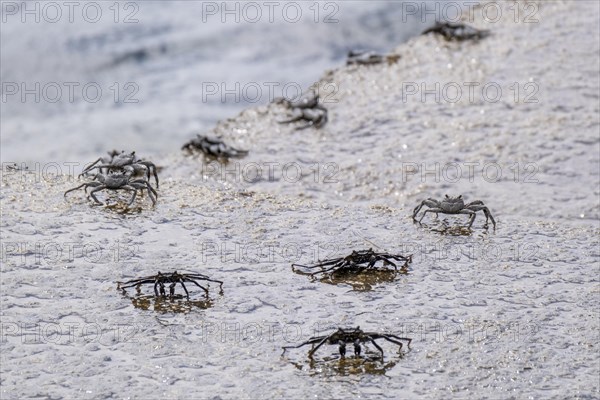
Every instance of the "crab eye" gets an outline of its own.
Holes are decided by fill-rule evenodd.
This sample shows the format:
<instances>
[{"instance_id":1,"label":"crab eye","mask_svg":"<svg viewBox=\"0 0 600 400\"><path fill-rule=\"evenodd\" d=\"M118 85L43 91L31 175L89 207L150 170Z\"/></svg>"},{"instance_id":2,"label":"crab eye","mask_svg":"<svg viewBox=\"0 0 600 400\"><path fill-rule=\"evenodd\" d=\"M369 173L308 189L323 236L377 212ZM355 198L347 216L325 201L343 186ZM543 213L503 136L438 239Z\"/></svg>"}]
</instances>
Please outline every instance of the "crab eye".
<instances>
[{"instance_id":1,"label":"crab eye","mask_svg":"<svg viewBox=\"0 0 600 400\"><path fill-rule=\"evenodd\" d=\"M445 198L449 198L449 197L446 193Z\"/></svg>"},{"instance_id":2,"label":"crab eye","mask_svg":"<svg viewBox=\"0 0 600 400\"><path fill-rule=\"evenodd\" d=\"M462 197L462 195L459 195L458 198L461 199Z\"/></svg>"}]
</instances>

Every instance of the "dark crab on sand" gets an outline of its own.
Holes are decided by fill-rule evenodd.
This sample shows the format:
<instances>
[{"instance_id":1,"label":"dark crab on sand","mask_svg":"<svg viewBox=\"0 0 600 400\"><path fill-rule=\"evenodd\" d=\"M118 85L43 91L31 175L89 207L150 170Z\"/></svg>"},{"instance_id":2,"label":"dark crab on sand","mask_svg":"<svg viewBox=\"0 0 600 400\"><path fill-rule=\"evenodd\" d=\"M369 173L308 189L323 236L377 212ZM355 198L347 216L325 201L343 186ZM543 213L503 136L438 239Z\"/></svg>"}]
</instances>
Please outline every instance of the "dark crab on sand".
<instances>
[{"instance_id":1,"label":"dark crab on sand","mask_svg":"<svg viewBox=\"0 0 600 400\"><path fill-rule=\"evenodd\" d=\"M437 22L434 26L423 31L422 34L427 34L432 33L440 35L448 41L455 41L480 40L490 35L489 30L480 30L465 24L461 23Z\"/></svg>"},{"instance_id":2,"label":"dark crab on sand","mask_svg":"<svg viewBox=\"0 0 600 400\"><path fill-rule=\"evenodd\" d=\"M106 174L98 173L93 177L92 181L84 183L77 187L67 190L64 194L64 198L70 192L83 188L86 193L89 187L93 188L89 194L97 204L104 204L96 197L95 193L104 190L119 191L119 190L132 192L132 196L128 204L129 207L134 202L138 190L140 191L147 190L149 196L154 206L155 202L156 204L157 193L147 180L141 178L133 179L130 172L126 173L118 173Z\"/></svg>"},{"instance_id":3,"label":"dark crab on sand","mask_svg":"<svg viewBox=\"0 0 600 400\"><path fill-rule=\"evenodd\" d=\"M175 288L178 283L182 286L186 294L186 298L189 299L189 293L184 282L192 283L202 289L207 297L209 292L207 288L199 284L197 281L205 281L218 283L222 293L222 288L223 282L221 281L211 279L207 276L202 274L186 273L179 273L176 271L164 274L159 271L156 275L133 279L125 282L118 282L118 288L124 290L128 288L145 284L153 284L155 294L157 297L161 296L166 297L165 285L169 284L169 297L172 298L175 296Z\"/></svg>"},{"instance_id":4,"label":"dark crab on sand","mask_svg":"<svg viewBox=\"0 0 600 400\"><path fill-rule=\"evenodd\" d=\"M396 63L400 59L400 55L396 54L389 54L385 55L379 54L373 51L355 50L349 51L347 56L346 65L371 65L380 64L385 61L389 64Z\"/></svg>"},{"instance_id":5,"label":"dark crab on sand","mask_svg":"<svg viewBox=\"0 0 600 400\"><path fill-rule=\"evenodd\" d=\"M109 157L101 157L86 167L80 175L80 177L95 169L102 173L105 168L107 172L120 172L125 174L129 174L133 176L146 175L149 181L151 174L153 174L157 188L159 187L159 183L157 173L157 169L154 163L140 159L135 155L135 151L129 152L112 150L112 151L108 152Z\"/></svg>"},{"instance_id":6,"label":"dark crab on sand","mask_svg":"<svg viewBox=\"0 0 600 400\"><path fill-rule=\"evenodd\" d=\"M278 121L279 124L304 121L305 123L296 127L295 130L302 130L311 127L320 128L328 122L328 112L326 108L319 103L319 95L312 90L300 96L297 100L292 101L284 98L278 98L273 101L274 103L283 105L290 110L289 119Z\"/></svg>"},{"instance_id":7,"label":"dark crab on sand","mask_svg":"<svg viewBox=\"0 0 600 400\"><path fill-rule=\"evenodd\" d=\"M186 150L190 151L194 150L198 150L210 157L222 159L242 157L248 154L248 150L239 150L225 143L221 139L200 135L196 135L198 136L182 146L182 150Z\"/></svg>"},{"instance_id":8,"label":"dark crab on sand","mask_svg":"<svg viewBox=\"0 0 600 400\"><path fill-rule=\"evenodd\" d=\"M298 345L292 346L283 346L283 354L287 349L298 348L307 345L312 345L311 349L308 353L308 357L312 359L315 352L324 344L335 345L339 345L339 352L342 358L346 356L346 344L350 343L353 344L355 356L360 356L361 352L361 343L372 343L380 353L380 358L383 359L384 354L383 349L374 341L378 339L384 339L399 346L399 353L402 349L403 345L402 341L406 341L409 349L412 338L399 337L393 334L388 334L373 332L364 332L359 327L347 329L339 328L334 332L328 335L313 337Z\"/></svg>"},{"instance_id":9,"label":"dark crab on sand","mask_svg":"<svg viewBox=\"0 0 600 400\"><path fill-rule=\"evenodd\" d=\"M392 265L397 272L398 268L397 262L400 262L400 269L404 270L408 268L408 264L412 262L412 255L406 256L375 252L371 249L368 250L354 251L348 256L325 260L313 265L292 264L292 268L295 272L297 267L307 270L321 269L315 272L310 272L308 275L314 278L318 276L330 276L334 274L347 272L358 273L367 270L378 270L377 263L380 263L382 267Z\"/></svg>"},{"instance_id":10,"label":"dark crab on sand","mask_svg":"<svg viewBox=\"0 0 600 400\"><path fill-rule=\"evenodd\" d=\"M468 228L472 226L476 216L476 212L482 211L486 217L484 228L488 228L488 219L492 222L494 229L496 228L496 223L490 211L481 200L476 200L470 203L465 204L461 194L457 197L450 197L446 195L441 201L431 198L422 201L413 211L413 220L420 223L427 213L444 214L462 214L469 215ZM418 213L424 205L430 208L425 210L418 221L416 218Z\"/></svg>"},{"instance_id":11,"label":"dark crab on sand","mask_svg":"<svg viewBox=\"0 0 600 400\"><path fill-rule=\"evenodd\" d=\"M318 105L319 101L319 97L317 93L313 90L309 90L294 100L290 100L283 97L274 98L273 103L277 104L281 104L290 109L298 108L299 109L307 109L312 108Z\"/></svg>"}]
</instances>

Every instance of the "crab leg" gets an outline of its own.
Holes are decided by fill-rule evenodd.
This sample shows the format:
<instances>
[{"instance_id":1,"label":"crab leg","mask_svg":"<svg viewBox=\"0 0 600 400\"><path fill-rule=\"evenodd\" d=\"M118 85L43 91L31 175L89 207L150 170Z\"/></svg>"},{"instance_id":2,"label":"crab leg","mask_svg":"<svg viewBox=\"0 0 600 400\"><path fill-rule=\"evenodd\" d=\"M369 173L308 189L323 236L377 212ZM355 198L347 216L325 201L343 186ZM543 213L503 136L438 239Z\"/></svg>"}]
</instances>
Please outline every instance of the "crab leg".
<instances>
[{"instance_id":1,"label":"crab leg","mask_svg":"<svg viewBox=\"0 0 600 400\"><path fill-rule=\"evenodd\" d=\"M380 261L384 261L384 267L386 263L392 265L396 271L397 269L397 267L395 263L391 261L386 257L382 256L376 256L371 260L370 260L367 266L367 268L373 268L379 260Z\"/></svg>"},{"instance_id":2,"label":"crab leg","mask_svg":"<svg viewBox=\"0 0 600 400\"><path fill-rule=\"evenodd\" d=\"M197 273L185 273L181 276L204 280L210 280L210 278L206 275L201 274ZM220 281L212 280L215 282L222 282Z\"/></svg>"},{"instance_id":3,"label":"crab leg","mask_svg":"<svg viewBox=\"0 0 600 400\"><path fill-rule=\"evenodd\" d=\"M124 289L148 283L154 283L154 279L146 279L145 278L141 279L133 280L125 282L119 284L119 288Z\"/></svg>"},{"instance_id":4,"label":"crab leg","mask_svg":"<svg viewBox=\"0 0 600 400\"><path fill-rule=\"evenodd\" d=\"M85 186L89 185L89 183L84 183L79 186L68 190L64 193L64 197L66 198L66 194L72 191L78 190L79 189Z\"/></svg>"},{"instance_id":5,"label":"crab leg","mask_svg":"<svg viewBox=\"0 0 600 400\"><path fill-rule=\"evenodd\" d=\"M116 169L121 168L120 166L116 166L112 164L99 164L101 165L92 166L88 168L84 171L81 173L86 173L92 170L93 169L98 169L101 173L103 168L106 168L107 170L108 171Z\"/></svg>"},{"instance_id":6,"label":"crab leg","mask_svg":"<svg viewBox=\"0 0 600 400\"><path fill-rule=\"evenodd\" d=\"M164 283L161 281L158 282L159 286L159 289L161 296L166 296L166 293Z\"/></svg>"},{"instance_id":7,"label":"crab leg","mask_svg":"<svg viewBox=\"0 0 600 400\"><path fill-rule=\"evenodd\" d=\"M66 193L73 191L82 187L84 187L84 191L87 195L87 188L92 187L97 187L102 186L102 183L98 182L88 182L81 185L76 188L71 189L65 192L65 196L66 198Z\"/></svg>"},{"instance_id":8,"label":"crab leg","mask_svg":"<svg viewBox=\"0 0 600 400\"><path fill-rule=\"evenodd\" d=\"M368 340L379 350L381 354L381 358L385 357L384 356L384 353L382 348L378 345L372 337L368 336Z\"/></svg>"},{"instance_id":9,"label":"crab leg","mask_svg":"<svg viewBox=\"0 0 600 400\"><path fill-rule=\"evenodd\" d=\"M409 263L412 262L412 256L407 257L392 255L388 256L378 256L379 259L383 260L383 261L392 265L397 271L397 267L395 263L389 260L390 258L397 261L404 261L404 266L403 264L402 268L407 268Z\"/></svg>"},{"instance_id":10,"label":"crab leg","mask_svg":"<svg viewBox=\"0 0 600 400\"><path fill-rule=\"evenodd\" d=\"M283 349L282 356L287 350L288 349L295 348L299 348L309 344L315 345L314 344L319 342L321 341L323 337L314 337L298 345L292 346L283 346L282 349Z\"/></svg>"},{"instance_id":11,"label":"crab leg","mask_svg":"<svg viewBox=\"0 0 600 400\"><path fill-rule=\"evenodd\" d=\"M195 278L198 279L208 279L208 276L202 274L196 273L183 273L182 276Z\"/></svg>"},{"instance_id":12,"label":"crab leg","mask_svg":"<svg viewBox=\"0 0 600 400\"><path fill-rule=\"evenodd\" d=\"M391 342L399 345L401 351L403 344L398 340L404 340L408 342L407 345L409 349L411 344L412 340L411 338L405 338L390 334L377 334L378 338L382 338Z\"/></svg>"},{"instance_id":13,"label":"crab leg","mask_svg":"<svg viewBox=\"0 0 600 400\"><path fill-rule=\"evenodd\" d=\"M183 274L183 277L186 278L196 279L205 280L210 282L219 283L222 289L223 282L221 281L211 279L204 275L200 274Z\"/></svg>"},{"instance_id":14,"label":"crab leg","mask_svg":"<svg viewBox=\"0 0 600 400\"><path fill-rule=\"evenodd\" d=\"M355 267L359 265L357 264L347 264L343 262L341 264L337 264L329 268L325 269L324 269L321 271L315 272L310 274L310 276L314 276L320 274L324 274L328 272L333 270L337 270L341 269L345 267Z\"/></svg>"},{"instance_id":15,"label":"crab leg","mask_svg":"<svg viewBox=\"0 0 600 400\"><path fill-rule=\"evenodd\" d=\"M280 121L276 121L281 124L288 123L296 122L302 120L304 117L302 112L301 111L293 114L296 114L294 115L289 119Z\"/></svg>"},{"instance_id":16,"label":"crab leg","mask_svg":"<svg viewBox=\"0 0 600 400\"><path fill-rule=\"evenodd\" d=\"M221 291L222 289L223 283L222 281L214 280L206 278L207 279L203 279L210 282L218 283L220 287Z\"/></svg>"},{"instance_id":17,"label":"crab leg","mask_svg":"<svg viewBox=\"0 0 600 400\"><path fill-rule=\"evenodd\" d=\"M476 200L467 205L466 207L474 211L483 211L485 216L486 216L486 228L487 226L488 220L491 220L495 230L496 226L496 223L489 210L484 204L481 200Z\"/></svg>"},{"instance_id":18,"label":"crab leg","mask_svg":"<svg viewBox=\"0 0 600 400\"><path fill-rule=\"evenodd\" d=\"M328 336L324 337L320 342L309 351L308 356L308 357L312 359L313 354L324 344L333 336L340 332L338 331L336 331Z\"/></svg>"},{"instance_id":19,"label":"crab leg","mask_svg":"<svg viewBox=\"0 0 600 400\"><path fill-rule=\"evenodd\" d=\"M148 181L146 181L147 188L148 190L149 196L153 202L153 204L156 204L157 199L158 195L155 189L150 185ZM158 180L157 182L157 188L158 186ZM153 199L152 195L153 193L154 197Z\"/></svg>"},{"instance_id":20,"label":"crab leg","mask_svg":"<svg viewBox=\"0 0 600 400\"><path fill-rule=\"evenodd\" d=\"M428 199L422 201L420 205L415 208L413 212L413 220L417 221L416 220L417 213L423 208L421 207L426 206L430 208L438 208L440 203L436 200L432 198L428 198Z\"/></svg>"},{"instance_id":21,"label":"crab leg","mask_svg":"<svg viewBox=\"0 0 600 400\"><path fill-rule=\"evenodd\" d=\"M418 213L426 203L427 200L424 200L423 200L420 205L417 206L413 211L413 220L417 221L416 220L416 217ZM428 199L428 200L432 200L433 199Z\"/></svg>"},{"instance_id":22,"label":"crab leg","mask_svg":"<svg viewBox=\"0 0 600 400\"><path fill-rule=\"evenodd\" d=\"M138 179L130 182L131 186L133 186L143 191L143 189L147 189L151 198L153 193L156 199L158 195L155 189L151 186L147 180L143 179Z\"/></svg>"},{"instance_id":23,"label":"crab leg","mask_svg":"<svg viewBox=\"0 0 600 400\"><path fill-rule=\"evenodd\" d=\"M405 261L405 267L407 267L409 263L412 263L412 254L407 257L401 256L399 256L401 259Z\"/></svg>"},{"instance_id":24,"label":"crab leg","mask_svg":"<svg viewBox=\"0 0 600 400\"><path fill-rule=\"evenodd\" d=\"M168 281L166 276L162 275L160 270L154 278L154 289L156 297L158 297L160 291L160 295L165 296L166 296L164 285L163 281ZM157 286L159 287L159 291L157 291Z\"/></svg>"},{"instance_id":25,"label":"crab leg","mask_svg":"<svg viewBox=\"0 0 600 400\"><path fill-rule=\"evenodd\" d=\"M438 214L437 213L443 212L444 211L440 208L431 208L426 210L425 210L418 222L421 223L422 219L424 218L426 214L430 212Z\"/></svg>"},{"instance_id":26,"label":"crab leg","mask_svg":"<svg viewBox=\"0 0 600 400\"><path fill-rule=\"evenodd\" d=\"M133 279L122 283L127 285L131 284L134 284L138 282L141 283L153 283L155 279L155 276L146 276L148 277L144 277Z\"/></svg>"},{"instance_id":27,"label":"crab leg","mask_svg":"<svg viewBox=\"0 0 600 400\"><path fill-rule=\"evenodd\" d=\"M486 217L486 227L487 225L488 218L491 220L494 227L494 231L496 228L496 223L491 213L487 207L486 207L482 209Z\"/></svg>"},{"instance_id":28,"label":"crab leg","mask_svg":"<svg viewBox=\"0 0 600 400\"><path fill-rule=\"evenodd\" d=\"M476 212L472 210L468 209L463 209L458 212L458 214L464 214L469 215L468 226L470 229L476 217Z\"/></svg>"},{"instance_id":29,"label":"crab leg","mask_svg":"<svg viewBox=\"0 0 600 400\"><path fill-rule=\"evenodd\" d=\"M191 280L188 281L193 283L205 291L205 293L208 297L208 289L202 286L193 280L189 279ZM186 292L187 294L187 290L185 288L185 284L184 286L183 280L180 281ZM188 296L189 298L189 295Z\"/></svg>"},{"instance_id":30,"label":"crab leg","mask_svg":"<svg viewBox=\"0 0 600 400\"><path fill-rule=\"evenodd\" d=\"M156 194L155 190L154 190L148 182L144 180L135 180L137 181L133 181L127 186L130 186L136 190L139 189L141 193L143 193L143 189L147 189L148 193L148 195L155 206L156 202L156 197L152 193Z\"/></svg>"},{"instance_id":31,"label":"crab leg","mask_svg":"<svg viewBox=\"0 0 600 400\"><path fill-rule=\"evenodd\" d=\"M85 168L79 176L81 177L83 175L88 172L92 169L93 169L96 164L102 161L103 161L103 157L100 157L94 162Z\"/></svg>"},{"instance_id":32,"label":"crab leg","mask_svg":"<svg viewBox=\"0 0 600 400\"><path fill-rule=\"evenodd\" d=\"M328 119L327 114L328 112L326 108L320 105L318 105L313 108L313 110L316 109L323 111L323 114L319 115L314 113L311 119L312 125L314 125L316 129L320 128L327 123Z\"/></svg>"},{"instance_id":33,"label":"crab leg","mask_svg":"<svg viewBox=\"0 0 600 400\"><path fill-rule=\"evenodd\" d=\"M321 267L320 268L327 266L336 264L345 259L343 258L337 258L335 259L322 262L321 262L312 266L305 265L299 264L292 264L292 267L296 266L309 269Z\"/></svg>"},{"instance_id":34,"label":"crab leg","mask_svg":"<svg viewBox=\"0 0 600 400\"><path fill-rule=\"evenodd\" d=\"M137 189L134 188L128 185L127 185L120 188L118 189L127 190L133 192L132 197L127 205L130 206L132 205L136 197Z\"/></svg>"},{"instance_id":35,"label":"crab leg","mask_svg":"<svg viewBox=\"0 0 600 400\"><path fill-rule=\"evenodd\" d=\"M173 282L169 285L169 294L171 298L174 296L175 292L175 287L177 283L177 281ZM184 291L186 292L186 296L189 300L189 294L186 287L185 286L182 281L179 281L184 289Z\"/></svg>"},{"instance_id":36,"label":"crab leg","mask_svg":"<svg viewBox=\"0 0 600 400\"><path fill-rule=\"evenodd\" d=\"M147 176L148 180L150 179L151 169L154 177L158 189L159 185L159 182L155 165L152 163L147 161L143 161L139 160L141 161L137 161L137 163L146 166L147 172Z\"/></svg>"},{"instance_id":37,"label":"crab leg","mask_svg":"<svg viewBox=\"0 0 600 400\"><path fill-rule=\"evenodd\" d=\"M314 121L310 121L306 124L301 126L296 127L295 130L303 130L311 127L315 124Z\"/></svg>"},{"instance_id":38,"label":"crab leg","mask_svg":"<svg viewBox=\"0 0 600 400\"><path fill-rule=\"evenodd\" d=\"M391 258L398 261L412 262L412 255L410 255L407 257L405 257L401 255L391 255L386 257Z\"/></svg>"},{"instance_id":39,"label":"crab leg","mask_svg":"<svg viewBox=\"0 0 600 400\"><path fill-rule=\"evenodd\" d=\"M96 203L101 204L105 204L98 200L94 193L102 190L107 188L105 185L101 184L101 185L90 191L90 196L94 199Z\"/></svg>"},{"instance_id":40,"label":"crab leg","mask_svg":"<svg viewBox=\"0 0 600 400\"><path fill-rule=\"evenodd\" d=\"M342 358L344 358L346 353L346 343L342 341L342 342L339 343L339 352Z\"/></svg>"}]
</instances>

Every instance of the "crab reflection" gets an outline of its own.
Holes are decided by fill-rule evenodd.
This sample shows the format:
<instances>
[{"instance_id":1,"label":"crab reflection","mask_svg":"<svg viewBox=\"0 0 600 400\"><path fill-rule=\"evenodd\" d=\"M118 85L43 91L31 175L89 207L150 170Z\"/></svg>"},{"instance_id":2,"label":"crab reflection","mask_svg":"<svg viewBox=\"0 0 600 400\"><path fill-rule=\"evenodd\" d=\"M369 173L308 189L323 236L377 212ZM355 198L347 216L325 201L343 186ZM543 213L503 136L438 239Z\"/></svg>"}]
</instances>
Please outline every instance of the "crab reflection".
<instances>
[{"instance_id":1,"label":"crab reflection","mask_svg":"<svg viewBox=\"0 0 600 400\"><path fill-rule=\"evenodd\" d=\"M317 360L314 359L301 362L290 361L292 365L299 370L306 371L312 376L316 375L325 376L348 376L371 375L384 375L397 364L402 359L402 355L391 361L383 361L376 353L371 356L349 357L341 358L336 356L332 356Z\"/></svg>"},{"instance_id":2,"label":"crab reflection","mask_svg":"<svg viewBox=\"0 0 600 400\"><path fill-rule=\"evenodd\" d=\"M104 210L112 212L116 214L123 215L136 215L140 214L144 211L143 207L138 205L136 206L128 207L126 203L121 202L120 203L118 199L114 198L107 197L107 201L110 200L114 200L114 202L108 203L104 206L96 204L91 204L92 207L102 207Z\"/></svg>"},{"instance_id":3,"label":"crab reflection","mask_svg":"<svg viewBox=\"0 0 600 400\"><path fill-rule=\"evenodd\" d=\"M134 307L143 310L149 310L161 313L188 313L196 309L208 309L213 306L213 302L211 299L197 300L188 300L184 295L176 295L171 298L169 297L157 297L150 295L141 295L133 297L129 297Z\"/></svg>"},{"instance_id":4,"label":"crab reflection","mask_svg":"<svg viewBox=\"0 0 600 400\"><path fill-rule=\"evenodd\" d=\"M426 223L419 224L424 228L431 232L439 234L444 236L467 237L472 237L475 232L472 228L466 227L468 226L455 225L450 221L446 219L434 219L431 223L425 224ZM489 235L489 229L485 229L477 231L477 235L480 237L485 237Z\"/></svg>"},{"instance_id":5,"label":"crab reflection","mask_svg":"<svg viewBox=\"0 0 600 400\"><path fill-rule=\"evenodd\" d=\"M377 270L363 271L355 273L351 272L339 272L325 276L318 281L333 285L348 284L356 291L368 291L373 290L374 286L384 283L390 283L394 282L398 275L408 275L408 268L403 268L397 271L393 270Z\"/></svg>"},{"instance_id":6,"label":"crab reflection","mask_svg":"<svg viewBox=\"0 0 600 400\"><path fill-rule=\"evenodd\" d=\"M457 225L452 225L448 223L449 222L445 219L443 220L439 220L439 224L435 226L431 226L424 224L421 225L429 229L431 231L442 235L449 236L473 236L473 231L470 227Z\"/></svg>"}]
</instances>

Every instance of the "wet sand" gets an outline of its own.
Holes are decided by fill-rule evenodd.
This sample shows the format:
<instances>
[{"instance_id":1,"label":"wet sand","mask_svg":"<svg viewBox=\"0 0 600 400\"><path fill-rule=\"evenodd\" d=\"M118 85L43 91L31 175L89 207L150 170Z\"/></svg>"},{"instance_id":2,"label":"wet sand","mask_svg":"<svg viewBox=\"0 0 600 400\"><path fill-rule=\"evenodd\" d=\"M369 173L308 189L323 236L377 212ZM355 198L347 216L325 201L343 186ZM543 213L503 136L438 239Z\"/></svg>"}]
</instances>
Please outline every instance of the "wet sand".
<instances>
[{"instance_id":1,"label":"wet sand","mask_svg":"<svg viewBox=\"0 0 600 400\"><path fill-rule=\"evenodd\" d=\"M75 176L43 176L35 172L2 171L2 393L4 398L42 397L61 398L331 398L354 397L381 398L522 398L598 398L598 378L599 158L598 7L591 2L554 2L541 5L535 24L516 23L507 16L493 25L477 20L474 25L492 30L492 36L477 43L451 43L432 36L418 37L392 51L402 56L396 63L362 67L350 66L325 73L320 88L333 81L340 89L328 104L330 122L320 130L294 131L292 126L277 124L286 111L277 104L253 108L217 125L214 132L236 147L251 150L248 156L224 166L178 152L159 158L144 154L162 168L158 203L154 208L144 195L128 210L122 206L128 196L100 195L117 206L94 206L81 190L63 198L64 191L80 184ZM414 256L406 274L361 276L349 281L323 282L292 272L291 263L308 264L367 248ZM385 361L336 357L337 346L323 346L312 363L306 358L307 347L281 353L281 346L300 343L315 334L322 335L342 326L413 337L412 346L399 356L394 345L381 340ZM154 299L151 286L122 293L115 282L172 270L202 273L224 282L223 294L211 283L209 300L194 285L188 285L192 299ZM419 95L402 99L406 83L497 82L505 93L499 101L420 102ZM412 209L427 197L441 198L446 194L484 201L497 221L497 230L483 228L484 216L479 212L471 231L464 228L467 216L427 215L421 225L412 222ZM525 83L538 83L537 103L515 102L510 86L518 82L523 92ZM367 345L366 358L376 355L374 347ZM473 180L466 174L473 165Z\"/></svg>"}]
</instances>

